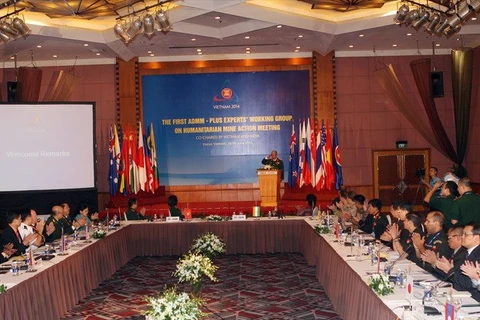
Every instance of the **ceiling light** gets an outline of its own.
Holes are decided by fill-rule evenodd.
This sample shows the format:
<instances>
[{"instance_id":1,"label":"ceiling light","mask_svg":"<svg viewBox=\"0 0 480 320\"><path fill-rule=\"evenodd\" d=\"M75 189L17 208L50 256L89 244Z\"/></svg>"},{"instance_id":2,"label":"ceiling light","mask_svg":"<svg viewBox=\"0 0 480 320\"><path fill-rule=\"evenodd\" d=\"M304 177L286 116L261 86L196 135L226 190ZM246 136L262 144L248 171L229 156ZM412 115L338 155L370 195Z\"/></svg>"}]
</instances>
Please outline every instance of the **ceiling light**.
<instances>
[{"instance_id":1,"label":"ceiling light","mask_svg":"<svg viewBox=\"0 0 480 320\"><path fill-rule=\"evenodd\" d=\"M161 28L162 32L168 32L172 27L166 12L161 9L156 13L156 19Z\"/></svg>"},{"instance_id":2,"label":"ceiling light","mask_svg":"<svg viewBox=\"0 0 480 320\"><path fill-rule=\"evenodd\" d=\"M115 34L120 38L126 43L128 43L131 41L132 37L127 33L126 28L126 24L122 21L118 21L115 26L114 29Z\"/></svg>"},{"instance_id":3,"label":"ceiling light","mask_svg":"<svg viewBox=\"0 0 480 320\"><path fill-rule=\"evenodd\" d=\"M397 47L397 44L394 44L391 46L396 47Z\"/></svg>"},{"instance_id":4,"label":"ceiling light","mask_svg":"<svg viewBox=\"0 0 480 320\"><path fill-rule=\"evenodd\" d=\"M245 36L244 38L246 39L250 39L250 36Z\"/></svg>"},{"instance_id":5,"label":"ceiling light","mask_svg":"<svg viewBox=\"0 0 480 320\"><path fill-rule=\"evenodd\" d=\"M155 54L151 53L150 56L153 57L154 55Z\"/></svg>"},{"instance_id":6,"label":"ceiling light","mask_svg":"<svg viewBox=\"0 0 480 320\"><path fill-rule=\"evenodd\" d=\"M23 20L18 16L16 16L12 21L12 25L14 29L15 29L19 32L22 37L26 38L31 32L30 28L27 25L24 20Z\"/></svg>"},{"instance_id":7,"label":"ceiling light","mask_svg":"<svg viewBox=\"0 0 480 320\"><path fill-rule=\"evenodd\" d=\"M86 43L85 42L84 47L88 47L90 45Z\"/></svg>"},{"instance_id":8,"label":"ceiling light","mask_svg":"<svg viewBox=\"0 0 480 320\"><path fill-rule=\"evenodd\" d=\"M364 37L364 34L359 34L359 37Z\"/></svg>"},{"instance_id":9,"label":"ceiling light","mask_svg":"<svg viewBox=\"0 0 480 320\"><path fill-rule=\"evenodd\" d=\"M303 35L298 35L298 38L303 38Z\"/></svg>"},{"instance_id":10,"label":"ceiling light","mask_svg":"<svg viewBox=\"0 0 480 320\"><path fill-rule=\"evenodd\" d=\"M246 51L246 54L250 54L250 51Z\"/></svg>"},{"instance_id":11,"label":"ceiling light","mask_svg":"<svg viewBox=\"0 0 480 320\"><path fill-rule=\"evenodd\" d=\"M300 49L301 47L300 46L296 46L296 49Z\"/></svg>"},{"instance_id":12,"label":"ceiling light","mask_svg":"<svg viewBox=\"0 0 480 320\"><path fill-rule=\"evenodd\" d=\"M133 21L131 22L130 27L126 30L127 34L131 37L132 41L138 34L140 34L142 30L143 24L142 20L138 17L135 17Z\"/></svg>"},{"instance_id":13,"label":"ceiling light","mask_svg":"<svg viewBox=\"0 0 480 320\"><path fill-rule=\"evenodd\" d=\"M282 28L282 25L277 25L277 28Z\"/></svg>"},{"instance_id":14,"label":"ceiling light","mask_svg":"<svg viewBox=\"0 0 480 320\"><path fill-rule=\"evenodd\" d=\"M299 50L297 49L293 52L299 52Z\"/></svg>"},{"instance_id":15,"label":"ceiling light","mask_svg":"<svg viewBox=\"0 0 480 320\"><path fill-rule=\"evenodd\" d=\"M473 21L477 20L477 17L472 17L471 20Z\"/></svg>"},{"instance_id":16,"label":"ceiling light","mask_svg":"<svg viewBox=\"0 0 480 320\"><path fill-rule=\"evenodd\" d=\"M97 57L98 56L102 55L100 53L96 53Z\"/></svg>"},{"instance_id":17,"label":"ceiling light","mask_svg":"<svg viewBox=\"0 0 480 320\"><path fill-rule=\"evenodd\" d=\"M154 35L155 31L155 21L152 15L148 13L147 12L143 18L144 32L144 34L148 37Z\"/></svg>"},{"instance_id":18,"label":"ceiling light","mask_svg":"<svg viewBox=\"0 0 480 320\"><path fill-rule=\"evenodd\" d=\"M418 30L425 25L425 31L430 34L434 34L440 37L445 36L448 38L460 31L461 27L469 21L474 19L476 14L480 13L480 0L457 0L453 2L449 0L433 0L429 2L419 4L417 0L400 0L403 4L399 7L394 20L397 24L404 24ZM410 6L416 8L410 11Z\"/></svg>"},{"instance_id":19,"label":"ceiling light","mask_svg":"<svg viewBox=\"0 0 480 320\"><path fill-rule=\"evenodd\" d=\"M220 16L216 16L215 19L216 20L220 20L222 18Z\"/></svg>"},{"instance_id":20,"label":"ceiling light","mask_svg":"<svg viewBox=\"0 0 480 320\"><path fill-rule=\"evenodd\" d=\"M16 29L12 27L13 26L5 21L4 21L0 23L0 30L9 36L14 38L18 36L19 34L19 33Z\"/></svg>"},{"instance_id":21,"label":"ceiling light","mask_svg":"<svg viewBox=\"0 0 480 320\"><path fill-rule=\"evenodd\" d=\"M438 43L436 43L435 46L438 47L441 45Z\"/></svg>"},{"instance_id":22,"label":"ceiling light","mask_svg":"<svg viewBox=\"0 0 480 320\"><path fill-rule=\"evenodd\" d=\"M197 52L198 55L202 55L202 52Z\"/></svg>"},{"instance_id":23,"label":"ceiling light","mask_svg":"<svg viewBox=\"0 0 480 320\"><path fill-rule=\"evenodd\" d=\"M11 56L10 59L13 60L15 59L15 56Z\"/></svg>"},{"instance_id":24,"label":"ceiling light","mask_svg":"<svg viewBox=\"0 0 480 320\"><path fill-rule=\"evenodd\" d=\"M38 48L42 48L42 46L40 45L35 46Z\"/></svg>"},{"instance_id":25,"label":"ceiling light","mask_svg":"<svg viewBox=\"0 0 480 320\"><path fill-rule=\"evenodd\" d=\"M153 52L150 50L146 52L149 54L151 54Z\"/></svg>"},{"instance_id":26,"label":"ceiling light","mask_svg":"<svg viewBox=\"0 0 480 320\"><path fill-rule=\"evenodd\" d=\"M201 52L203 50L201 49L197 49L197 52Z\"/></svg>"},{"instance_id":27,"label":"ceiling light","mask_svg":"<svg viewBox=\"0 0 480 320\"><path fill-rule=\"evenodd\" d=\"M6 34L2 31L0 31L0 40L4 42L5 43L6 43L10 40L12 39Z\"/></svg>"},{"instance_id":28,"label":"ceiling light","mask_svg":"<svg viewBox=\"0 0 480 320\"><path fill-rule=\"evenodd\" d=\"M411 36L412 34L411 33L407 33L407 36Z\"/></svg>"},{"instance_id":29,"label":"ceiling light","mask_svg":"<svg viewBox=\"0 0 480 320\"><path fill-rule=\"evenodd\" d=\"M196 38L192 38L191 41L196 41Z\"/></svg>"},{"instance_id":30,"label":"ceiling light","mask_svg":"<svg viewBox=\"0 0 480 320\"><path fill-rule=\"evenodd\" d=\"M349 48L353 48L354 46L353 45L349 45Z\"/></svg>"},{"instance_id":31,"label":"ceiling light","mask_svg":"<svg viewBox=\"0 0 480 320\"><path fill-rule=\"evenodd\" d=\"M55 58L59 57L56 55L51 56L54 58Z\"/></svg>"}]
</instances>

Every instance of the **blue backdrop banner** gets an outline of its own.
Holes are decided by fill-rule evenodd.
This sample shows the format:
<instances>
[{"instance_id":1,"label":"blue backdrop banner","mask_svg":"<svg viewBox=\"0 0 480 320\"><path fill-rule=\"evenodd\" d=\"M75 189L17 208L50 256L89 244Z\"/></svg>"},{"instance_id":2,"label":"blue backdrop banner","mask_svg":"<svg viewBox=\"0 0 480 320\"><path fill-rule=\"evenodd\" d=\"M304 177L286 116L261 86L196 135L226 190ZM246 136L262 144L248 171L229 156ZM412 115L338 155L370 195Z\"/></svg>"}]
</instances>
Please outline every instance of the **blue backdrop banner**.
<instances>
[{"instance_id":1,"label":"blue backdrop banner","mask_svg":"<svg viewBox=\"0 0 480 320\"><path fill-rule=\"evenodd\" d=\"M240 183L252 183L257 181L256 169L261 167L261 160L273 150L277 150L288 171L289 144L293 120L295 124L295 130L298 131L298 119L306 119L309 113L310 99L309 70L283 71L261 72L165 75L150 75L142 77L145 128L150 123L154 124L156 140L159 171L161 185L198 185Z\"/></svg>"}]
</instances>

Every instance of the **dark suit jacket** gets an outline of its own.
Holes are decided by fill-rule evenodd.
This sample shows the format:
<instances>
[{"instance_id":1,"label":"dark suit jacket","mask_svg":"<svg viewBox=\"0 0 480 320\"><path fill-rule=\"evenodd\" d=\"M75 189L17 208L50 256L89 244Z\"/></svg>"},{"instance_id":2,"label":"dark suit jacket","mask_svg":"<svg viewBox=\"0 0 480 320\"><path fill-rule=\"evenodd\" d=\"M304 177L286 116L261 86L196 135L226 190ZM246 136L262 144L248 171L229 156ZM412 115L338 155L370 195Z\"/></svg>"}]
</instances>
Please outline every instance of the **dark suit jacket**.
<instances>
[{"instance_id":1,"label":"dark suit jacket","mask_svg":"<svg viewBox=\"0 0 480 320\"><path fill-rule=\"evenodd\" d=\"M467 276L462 273L460 266L466 261L480 261L480 246L477 246L470 254L467 258L466 255L466 251L462 258L458 260L458 264L453 269L453 282L455 290L464 291L469 291L474 299L480 302L480 292L477 288L472 286L472 280Z\"/></svg>"},{"instance_id":2,"label":"dark suit jacket","mask_svg":"<svg viewBox=\"0 0 480 320\"><path fill-rule=\"evenodd\" d=\"M8 224L2 234L1 240L0 240L2 248L9 243L13 243L13 248L18 250L13 254L13 256L17 256L22 254L26 252L26 248L23 244L23 243L19 241L15 232Z\"/></svg>"},{"instance_id":3,"label":"dark suit jacket","mask_svg":"<svg viewBox=\"0 0 480 320\"><path fill-rule=\"evenodd\" d=\"M464 263L466 254L467 254L467 249L462 246L457 251L451 258L453 262L454 268L450 269L448 273L446 273L439 269L434 269L437 274L438 274L440 279L443 279L447 277L455 268L460 269L460 266Z\"/></svg>"}]
</instances>

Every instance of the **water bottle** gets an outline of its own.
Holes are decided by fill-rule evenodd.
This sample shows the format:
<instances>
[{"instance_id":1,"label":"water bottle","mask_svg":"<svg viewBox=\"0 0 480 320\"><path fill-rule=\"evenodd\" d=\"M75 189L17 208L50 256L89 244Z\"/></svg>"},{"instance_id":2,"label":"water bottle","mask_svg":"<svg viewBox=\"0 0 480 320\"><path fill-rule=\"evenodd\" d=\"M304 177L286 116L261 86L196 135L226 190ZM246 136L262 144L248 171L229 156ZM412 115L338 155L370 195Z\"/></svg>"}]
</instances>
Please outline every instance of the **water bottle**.
<instances>
[{"instance_id":1,"label":"water bottle","mask_svg":"<svg viewBox=\"0 0 480 320\"><path fill-rule=\"evenodd\" d=\"M73 245L76 245L78 240L78 235L77 230L74 230L73 239Z\"/></svg>"},{"instance_id":2,"label":"water bottle","mask_svg":"<svg viewBox=\"0 0 480 320\"><path fill-rule=\"evenodd\" d=\"M358 244L358 235L356 231L353 231L351 234L352 241L351 246L357 246Z\"/></svg>"},{"instance_id":3,"label":"water bottle","mask_svg":"<svg viewBox=\"0 0 480 320\"><path fill-rule=\"evenodd\" d=\"M19 274L19 265L17 261L13 261L15 262L12 262L12 267L11 271L13 276L18 276Z\"/></svg>"},{"instance_id":4,"label":"water bottle","mask_svg":"<svg viewBox=\"0 0 480 320\"><path fill-rule=\"evenodd\" d=\"M157 214L154 214L153 221L156 222L157 220Z\"/></svg>"},{"instance_id":5,"label":"water bottle","mask_svg":"<svg viewBox=\"0 0 480 320\"><path fill-rule=\"evenodd\" d=\"M397 274L396 281L396 285L400 287L401 288L405 288L406 276L406 275L404 271L399 269Z\"/></svg>"},{"instance_id":6,"label":"water bottle","mask_svg":"<svg viewBox=\"0 0 480 320\"><path fill-rule=\"evenodd\" d=\"M268 213L268 218L270 219L272 215L272 213L270 210Z\"/></svg>"},{"instance_id":7,"label":"water bottle","mask_svg":"<svg viewBox=\"0 0 480 320\"><path fill-rule=\"evenodd\" d=\"M363 235L360 235L359 238L359 247L364 247L365 245L365 240Z\"/></svg>"}]
</instances>

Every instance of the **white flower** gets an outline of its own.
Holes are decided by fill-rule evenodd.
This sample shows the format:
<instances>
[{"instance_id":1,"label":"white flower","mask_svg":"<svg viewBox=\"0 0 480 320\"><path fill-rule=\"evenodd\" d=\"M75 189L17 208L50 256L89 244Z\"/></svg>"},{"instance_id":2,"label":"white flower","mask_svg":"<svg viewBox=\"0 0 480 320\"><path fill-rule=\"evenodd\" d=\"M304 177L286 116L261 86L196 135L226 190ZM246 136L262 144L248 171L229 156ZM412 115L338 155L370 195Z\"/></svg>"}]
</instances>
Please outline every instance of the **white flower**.
<instances>
[{"instance_id":1,"label":"white flower","mask_svg":"<svg viewBox=\"0 0 480 320\"><path fill-rule=\"evenodd\" d=\"M164 290L163 294L155 298L153 297L147 297L146 300L150 306L150 309L145 312L147 319L156 320L164 319L171 320L183 319L188 320L196 320L201 318L203 314L200 308L202 301L197 298L192 298L184 292L178 294L174 288Z\"/></svg>"},{"instance_id":2,"label":"white flower","mask_svg":"<svg viewBox=\"0 0 480 320\"><path fill-rule=\"evenodd\" d=\"M178 283L187 282L193 284L202 280L202 276L206 276L212 281L218 281L214 275L214 274L218 268L212 262L209 258L200 254L190 253L182 257L177 263L176 270L172 275L178 277Z\"/></svg>"}]
</instances>

